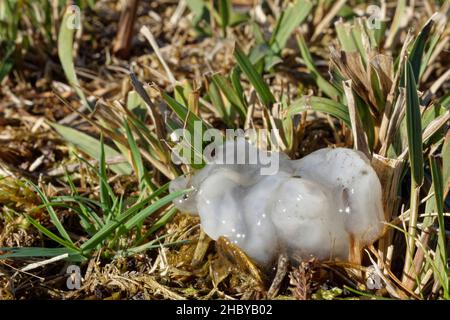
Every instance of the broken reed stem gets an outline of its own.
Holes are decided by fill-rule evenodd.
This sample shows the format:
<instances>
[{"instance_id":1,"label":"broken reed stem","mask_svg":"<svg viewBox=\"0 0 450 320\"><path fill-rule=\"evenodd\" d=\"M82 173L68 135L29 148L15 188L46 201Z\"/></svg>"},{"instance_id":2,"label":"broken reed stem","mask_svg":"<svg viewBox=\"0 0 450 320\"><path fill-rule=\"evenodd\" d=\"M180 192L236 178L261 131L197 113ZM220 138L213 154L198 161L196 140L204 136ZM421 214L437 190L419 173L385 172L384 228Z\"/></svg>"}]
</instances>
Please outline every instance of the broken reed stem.
<instances>
[{"instance_id":1,"label":"broken reed stem","mask_svg":"<svg viewBox=\"0 0 450 320\"><path fill-rule=\"evenodd\" d=\"M141 26L140 32L147 40L151 46L158 59L163 67L172 86L175 86L176 82L177 82L172 72L163 57L160 50L155 38L149 28L145 26Z\"/></svg>"},{"instance_id":2,"label":"broken reed stem","mask_svg":"<svg viewBox=\"0 0 450 320\"><path fill-rule=\"evenodd\" d=\"M384 157L378 154L374 153L371 163L377 174L382 186L382 194L384 217L387 222L392 222L394 212L397 212L399 199L398 201L397 191L399 186L404 165L404 162L396 159L392 159ZM382 252L387 252L388 248L392 243L394 229L385 227L384 234L379 240L378 247ZM396 219L400 221L398 217Z\"/></svg>"},{"instance_id":3,"label":"broken reed stem","mask_svg":"<svg viewBox=\"0 0 450 320\"><path fill-rule=\"evenodd\" d=\"M311 42L315 40L322 34L324 29L326 28L336 15L339 10L344 6L347 1L348 0L340 0L334 4L327 14L320 22L316 27L314 32L311 38Z\"/></svg>"},{"instance_id":4,"label":"broken reed stem","mask_svg":"<svg viewBox=\"0 0 450 320\"><path fill-rule=\"evenodd\" d=\"M350 118L355 149L362 152L366 155L368 159L372 159L372 156L368 146L367 138L362 126L362 124L358 112L353 94L352 87L352 80L342 81L347 100Z\"/></svg>"},{"instance_id":5,"label":"broken reed stem","mask_svg":"<svg viewBox=\"0 0 450 320\"><path fill-rule=\"evenodd\" d=\"M118 27L119 28L114 42L113 49L114 54L122 58L126 58L129 56L131 40L133 35L133 31L136 18L137 10L139 4L139 0L130 0L128 1L123 1L124 6L122 10Z\"/></svg>"},{"instance_id":6,"label":"broken reed stem","mask_svg":"<svg viewBox=\"0 0 450 320\"><path fill-rule=\"evenodd\" d=\"M417 276L415 268L413 264L413 260L415 244L415 239L417 227L418 211L420 203L419 199L420 187L412 177L411 182L410 211L410 217L408 229L406 254L404 267L403 274L403 281L405 285L408 289L412 289L414 286L415 280Z\"/></svg>"}]
</instances>

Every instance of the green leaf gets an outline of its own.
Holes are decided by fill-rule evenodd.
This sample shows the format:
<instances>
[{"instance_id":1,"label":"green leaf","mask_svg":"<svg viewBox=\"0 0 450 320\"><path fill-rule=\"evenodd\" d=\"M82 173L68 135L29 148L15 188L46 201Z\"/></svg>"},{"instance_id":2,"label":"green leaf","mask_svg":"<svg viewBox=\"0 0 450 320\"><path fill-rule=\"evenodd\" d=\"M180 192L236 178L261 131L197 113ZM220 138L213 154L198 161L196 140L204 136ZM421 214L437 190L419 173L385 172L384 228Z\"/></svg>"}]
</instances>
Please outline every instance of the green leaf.
<instances>
[{"instance_id":1,"label":"green leaf","mask_svg":"<svg viewBox=\"0 0 450 320\"><path fill-rule=\"evenodd\" d=\"M145 169L139 149L135 139L128 124L128 120L124 120L124 125L126 132L128 142L131 153L132 162L138 177L141 192L143 189L143 184L145 184Z\"/></svg>"},{"instance_id":2,"label":"green leaf","mask_svg":"<svg viewBox=\"0 0 450 320\"><path fill-rule=\"evenodd\" d=\"M117 254L116 257L124 257L133 255L152 249L163 247L174 246L179 245L186 244L190 242L190 240L181 240L168 243L159 243L160 241L161 240L165 238L170 235L163 235L165 236L158 237L158 238L140 246L127 249Z\"/></svg>"},{"instance_id":3,"label":"green leaf","mask_svg":"<svg viewBox=\"0 0 450 320\"><path fill-rule=\"evenodd\" d=\"M79 205L80 210L75 210L78 214L81 221L80 222L81 225L89 235L93 235L103 224L103 222L93 210L89 206L84 204L92 204L97 205L93 200L79 196L78 190L77 189L73 182L71 175L65 169L65 176L70 188L72 195L69 196L53 197L53 201L60 201L65 204L69 202L74 202ZM101 205L98 206L101 207Z\"/></svg>"},{"instance_id":4,"label":"green leaf","mask_svg":"<svg viewBox=\"0 0 450 320\"><path fill-rule=\"evenodd\" d=\"M250 17L249 16L247 13L243 13L233 10L231 13L229 23L230 26L232 27L242 23L248 21Z\"/></svg>"},{"instance_id":5,"label":"green leaf","mask_svg":"<svg viewBox=\"0 0 450 320\"><path fill-rule=\"evenodd\" d=\"M149 237L158 230L168 223L172 218L178 211L174 206L173 208L169 209L159 220L155 222L145 234L142 238L142 240L143 240Z\"/></svg>"},{"instance_id":6,"label":"green leaf","mask_svg":"<svg viewBox=\"0 0 450 320\"><path fill-rule=\"evenodd\" d=\"M81 256L79 252L66 248L50 248L30 247L26 247L12 248L9 247L5 248L0 248L0 251L3 251L7 253L0 254L0 260L5 259L23 258L38 257L54 257L59 256L63 254L69 254L68 260L73 261L83 261L87 259L85 257Z\"/></svg>"},{"instance_id":7,"label":"green leaf","mask_svg":"<svg viewBox=\"0 0 450 320\"><path fill-rule=\"evenodd\" d=\"M220 23L222 29L223 37L227 37L227 28L230 22L231 15L232 9L232 5L230 0L219 0L219 11L221 20Z\"/></svg>"},{"instance_id":8,"label":"green leaf","mask_svg":"<svg viewBox=\"0 0 450 320\"><path fill-rule=\"evenodd\" d=\"M354 39L352 33L352 27L348 24L341 21L337 21L339 22L336 22L335 27L336 33L340 43L343 50L344 51L348 53L355 52L357 51L357 47Z\"/></svg>"},{"instance_id":9,"label":"green leaf","mask_svg":"<svg viewBox=\"0 0 450 320\"><path fill-rule=\"evenodd\" d=\"M262 78L251 63L247 56L244 53L237 45L235 49L234 55L240 67L245 74L255 89L260 99L264 105L269 109L275 101L275 99L271 92L269 87Z\"/></svg>"},{"instance_id":10,"label":"green leaf","mask_svg":"<svg viewBox=\"0 0 450 320\"><path fill-rule=\"evenodd\" d=\"M225 96L232 105L237 108L238 111L242 118L245 119L247 111L245 106L241 98L238 94L234 89L232 85L226 78L219 74L216 74L212 76L212 78L213 82L217 85L224 94Z\"/></svg>"},{"instance_id":11,"label":"green leaf","mask_svg":"<svg viewBox=\"0 0 450 320\"><path fill-rule=\"evenodd\" d=\"M106 212L107 216L112 209L112 200L110 196L110 189L107 180L108 179L106 169L105 151L103 139L103 134L101 137L100 155L99 166L99 176L100 196L100 200Z\"/></svg>"},{"instance_id":12,"label":"green leaf","mask_svg":"<svg viewBox=\"0 0 450 320\"><path fill-rule=\"evenodd\" d=\"M438 103L442 106L447 109L450 109L450 91L449 91L446 93L440 98Z\"/></svg>"},{"instance_id":13,"label":"green leaf","mask_svg":"<svg viewBox=\"0 0 450 320\"><path fill-rule=\"evenodd\" d=\"M181 85L176 85L174 89L174 97L176 101L183 105L187 106L188 104L188 98L191 93L192 93L192 89L188 82L187 84L183 86Z\"/></svg>"},{"instance_id":14,"label":"green leaf","mask_svg":"<svg viewBox=\"0 0 450 320\"><path fill-rule=\"evenodd\" d=\"M315 81L319 87L326 95L336 101L340 94L338 90L329 82L322 77L320 73L315 66L312 58L308 49L308 47L302 35L297 36L298 47L299 45L301 55L304 61L306 66L311 73Z\"/></svg>"},{"instance_id":15,"label":"green leaf","mask_svg":"<svg viewBox=\"0 0 450 320\"><path fill-rule=\"evenodd\" d=\"M191 166L199 168L203 167L205 163L203 156L203 135L209 127L204 121L192 112L191 112L183 105L166 93L162 92L163 99L167 102L168 106L174 111L183 123L183 128L186 128L188 132L183 130L182 134L178 138L182 139L181 144L177 145L184 151L189 155L179 154L188 160ZM172 128L175 129L182 129L180 128Z\"/></svg>"},{"instance_id":16,"label":"green leaf","mask_svg":"<svg viewBox=\"0 0 450 320\"><path fill-rule=\"evenodd\" d=\"M420 186L423 181L423 161L422 136L420 105L417 93L417 88L415 80L414 71L411 64L407 58L405 64L406 101L406 122L407 126L409 159L411 164L411 173L417 185Z\"/></svg>"},{"instance_id":17,"label":"green leaf","mask_svg":"<svg viewBox=\"0 0 450 320\"><path fill-rule=\"evenodd\" d=\"M74 13L70 12L70 10L67 10L64 15L61 23L58 38L58 55L63 69L67 79L69 83L74 89L82 101L82 103L92 110L83 91L81 89L75 70L73 59L73 40L75 29L69 27L72 19L74 19Z\"/></svg>"},{"instance_id":18,"label":"green leaf","mask_svg":"<svg viewBox=\"0 0 450 320\"><path fill-rule=\"evenodd\" d=\"M446 246L447 240L445 229L445 224L443 204L444 203L443 188L444 190L442 172L438 165L436 160L432 154L430 157L430 166L432 174L436 208L438 215L439 232L438 235L438 249L436 252L436 257L438 268L442 273L441 278L441 283L444 293L445 299L449 299L449 283L447 263L447 250Z\"/></svg>"},{"instance_id":19,"label":"green leaf","mask_svg":"<svg viewBox=\"0 0 450 320\"><path fill-rule=\"evenodd\" d=\"M69 244L73 245L73 243L70 237L63 226L52 206L47 206L47 209L49 213L52 222L55 226L57 229L59 233L65 240L65 242L69 243ZM41 199L45 205L49 205L49 201L47 197L44 192L42 192L40 188L32 182L28 180L28 184L32 186L32 187L38 194Z\"/></svg>"},{"instance_id":20,"label":"green leaf","mask_svg":"<svg viewBox=\"0 0 450 320\"><path fill-rule=\"evenodd\" d=\"M45 235L52 240L69 249L71 249L75 251L79 251L79 249L75 246L71 240L70 241L62 238L53 233L49 230L43 226L36 220L27 215L26 217L29 222L36 228Z\"/></svg>"},{"instance_id":21,"label":"green leaf","mask_svg":"<svg viewBox=\"0 0 450 320\"><path fill-rule=\"evenodd\" d=\"M248 58L252 64L252 65L256 65L257 64L268 56L274 56L275 54L268 44L264 42L254 46L250 51Z\"/></svg>"},{"instance_id":22,"label":"green leaf","mask_svg":"<svg viewBox=\"0 0 450 320\"><path fill-rule=\"evenodd\" d=\"M176 191L158 200L154 203L129 219L125 224L125 229L130 230L156 211L174 200L175 199L193 190L190 189L186 189L184 190Z\"/></svg>"},{"instance_id":23,"label":"green leaf","mask_svg":"<svg viewBox=\"0 0 450 320\"><path fill-rule=\"evenodd\" d=\"M444 141L441 152L443 161L443 179L444 183L443 185L447 187L444 191L444 198L447 197L448 193L450 190L450 133L448 133Z\"/></svg>"},{"instance_id":24,"label":"green leaf","mask_svg":"<svg viewBox=\"0 0 450 320\"><path fill-rule=\"evenodd\" d=\"M413 73L416 83L419 83L420 77L419 79L420 74L422 59L426 43L430 34L431 29L434 23L434 20L429 20L422 29L415 41L409 55L409 59Z\"/></svg>"},{"instance_id":25,"label":"green leaf","mask_svg":"<svg viewBox=\"0 0 450 320\"><path fill-rule=\"evenodd\" d=\"M273 50L278 53L285 47L288 40L295 28L299 26L306 18L310 12L313 6L312 2L308 0L298 0L292 5L291 5L281 13L280 17L277 22L277 24L270 40L269 44Z\"/></svg>"},{"instance_id":26,"label":"green leaf","mask_svg":"<svg viewBox=\"0 0 450 320\"><path fill-rule=\"evenodd\" d=\"M374 119L371 113L368 105L358 96L355 97L356 104L360 118L362 122L362 125L367 136L368 144L371 151L372 151L375 143L375 126Z\"/></svg>"},{"instance_id":27,"label":"green leaf","mask_svg":"<svg viewBox=\"0 0 450 320\"><path fill-rule=\"evenodd\" d=\"M145 106L145 102L135 90L133 90L127 93L127 101L126 105L128 109L129 110L134 114L139 121L145 121L145 119L147 115L147 110Z\"/></svg>"},{"instance_id":28,"label":"green leaf","mask_svg":"<svg viewBox=\"0 0 450 320\"><path fill-rule=\"evenodd\" d=\"M0 61L0 83L6 75L11 71L14 65L13 54L15 50L15 46L11 45L7 50L6 48L6 54L2 58Z\"/></svg>"},{"instance_id":29,"label":"green leaf","mask_svg":"<svg viewBox=\"0 0 450 320\"><path fill-rule=\"evenodd\" d=\"M208 127L204 121L196 115L188 110L189 109L177 101L168 94L166 92L162 92L162 98L166 101L168 105L177 115L181 121L185 124L187 128L191 133L195 133L195 129L196 127L195 122L200 122L204 132Z\"/></svg>"},{"instance_id":30,"label":"green leaf","mask_svg":"<svg viewBox=\"0 0 450 320\"><path fill-rule=\"evenodd\" d=\"M82 132L72 128L55 123L48 123L68 142L74 145L82 151L87 154L91 157L97 160L100 160L101 152L101 142L94 138ZM122 163L120 164L115 164L110 166L111 170L120 175L130 175L132 171L131 166L127 163ZM106 158L111 158L118 157L122 154L105 144L105 154Z\"/></svg>"},{"instance_id":31,"label":"green leaf","mask_svg":"<svg viewBox=\"0 0 450 320\"><path fill-rule=\"evenodd\" d=\"M398 0L396 3L396 7L394 17L390 27L389 36L389 37L388 41L392 42L400 28L402 20L406 13L406 0Z\"/></svg>"},{"instance_id":32,"label":"green leaf","mask_svg":"<svg viewBox=\"0 0 450 320\"><path fill-rule=\"evenodd\" d=\"M429 65L429 62L434 51L441 38L442 33L434 33L431 37L429 44L428 49L423 58L420 70L420 73L419 80Z\"/></svg>"},{"instance_id":33,"label":"green leaf","mask_svg":"<svg viewBox=\"0 0 450 320\"><path fill-rule=\"evenodd\" d=\"M321 112L331 115L343 121L351 129L351 125L350 118L348 112L348 108L344 105L340 103L327 98L318 97L314 96L305 96L293 102L287 110L287 115L291 116L305 111L312 111L310 110Z\"/></svg>"},{"instance_id":34,"label":"green leaf","mask_svg":"<svg viewBox=\"0 0 450 320\"><path fill-rule=\"evenodd\" d=\"M233 127L232 121L230 119L230 104L228 104L226 108L218 87L214 82L210 82L212 83L209 83L208 91L209 97L213 105L216 109L219 115L227 125L229 127Z\"/></svg>"},{"instance_id":35,"label":"green leaf","mask_svg":"<svg viewBox=\"0 0 450 320\"><path fill-rule=\"evenodd\" d=\"M170 194L160 199L144 209L139 211L132 207L123 213L113 219L106 224L91 238L82 245L81 248L83 252L91 250L107 238L113 233L121 226L126 223L126 230L128 230L135 226L142 221L147 217L156 211L169 203L180 196L190 191L190 188L185 190L180 190L176 192Z\"/></svg>"},{"instance_id":36,"label":"green leaf","mask_svg":"<svg viewBox=\"0 0 450 320\"><path fill-rule=\"evenodd\" d=\"M230 77L232 85L236 92L247 107L247 103L245 99L245 95L240 78L242 72L239 66L236 66L232 69Z\"/></svg>"},{"instance_id":37,"label":"green leaf","mask_svg":"<svg viewBox=\"0 0 450 320\"><path fill-rule=\"evenodd\" d=\"M265 44L266 44L265 38L260 26L259 25L259 24L254 21L250 23L252 24L251 25L255 42L256 45Z\"/></svg>"},{"instance_id":38,"label":"green leaf","mask_svg":"<svg viewBox=\"0 0 450 320\"><path fill-rule=\"evenodd\" d=\"M207 6L205 1L201 0L186 0L187 7L191 10L194 15L192 22L192 24L199 34L207 36L211 34L211 29L209 24L211 17L209 10ZM205 21L207 23L201 23Z\"/></svg>"}]
</instances>

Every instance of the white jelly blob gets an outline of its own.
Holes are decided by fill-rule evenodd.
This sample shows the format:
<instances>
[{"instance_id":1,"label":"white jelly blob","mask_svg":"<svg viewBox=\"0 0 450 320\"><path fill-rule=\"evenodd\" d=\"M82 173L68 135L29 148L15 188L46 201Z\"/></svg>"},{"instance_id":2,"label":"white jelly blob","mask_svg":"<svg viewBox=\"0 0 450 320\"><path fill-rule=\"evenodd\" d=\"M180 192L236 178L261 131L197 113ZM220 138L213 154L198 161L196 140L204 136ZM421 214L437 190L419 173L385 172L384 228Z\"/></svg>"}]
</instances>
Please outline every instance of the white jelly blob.
<instances>
[{"instance_id":1,"label":"white jelly blob","mask_svg":"<svg viewBox=\"0 0 450 320\"><path fill-rule=\"evenodd\" d=\"M350 237L364 245L371 244L382 235L384 218L381 200L381 184L369 161L362 153L344 148L329 148L318 150L299 160L290 160L286 155L259 150L242 138L227 142L216 148L214 160L191 177L180 177L172 181L170 185L171 192L193 186L194 191L175 200L174 204L180 211L199 215L202 228L208 236L215 240L224 235L258 263L269 266L281 249L294 256L308 258L312 256L322 259L347 259L349 254ZM267 166L267 160L278 161L276 173L269 175L262 174L261 169ZM255 157L241 154L243 151L259 155ZM258 160L261 153L263 161Z\"/></svg>"}]
</instances>

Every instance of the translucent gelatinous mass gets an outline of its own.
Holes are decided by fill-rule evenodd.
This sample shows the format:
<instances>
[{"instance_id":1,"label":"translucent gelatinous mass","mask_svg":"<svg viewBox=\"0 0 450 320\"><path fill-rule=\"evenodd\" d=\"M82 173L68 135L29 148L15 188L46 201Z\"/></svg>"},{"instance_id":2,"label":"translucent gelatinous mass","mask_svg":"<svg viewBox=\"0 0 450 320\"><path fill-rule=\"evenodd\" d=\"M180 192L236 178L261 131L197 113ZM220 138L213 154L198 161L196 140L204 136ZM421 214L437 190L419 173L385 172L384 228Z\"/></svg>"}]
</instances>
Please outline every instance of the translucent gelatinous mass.
<instances>
[{"instance_id":1,"label":"translucent gelatinous mass","mask_svg":"<svg viewBox=\"0 0 450 320\"><path fill-rule=\"evenodd\" d=\"M382 235L384 218L381 200L381 187L378 177L365 156L359 152L343 148L318 150L299 160L289 160L286 155L259 150L242 138L224 143L215 149L215 155L212 161L194 175L189 177L180 177L171 182L171 191L193 186L194 191L183 197L175 200L175 204L180 211L200 215L202 229L214 240L223 235L228 238L259 264L268 265L282 249L289 254L306 258L314 256L320 259L348 259L351 239L363 245L371 244ZM263 172L269 165L276 169L269 175Z\"/></svg>"}]
</instances>

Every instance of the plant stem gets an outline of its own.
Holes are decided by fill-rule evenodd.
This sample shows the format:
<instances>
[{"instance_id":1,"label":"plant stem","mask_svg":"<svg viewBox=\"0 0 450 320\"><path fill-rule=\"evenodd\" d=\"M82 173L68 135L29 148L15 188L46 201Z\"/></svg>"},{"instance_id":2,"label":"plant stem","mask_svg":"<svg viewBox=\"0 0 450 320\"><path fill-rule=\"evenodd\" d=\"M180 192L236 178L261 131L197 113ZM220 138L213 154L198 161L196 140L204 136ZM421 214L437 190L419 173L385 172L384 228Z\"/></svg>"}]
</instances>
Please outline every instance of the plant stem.
<instances>
[{"instance_id":1,"label":"plant stem","mask_svg":"<svg viewBox=\"0 0 450 320\"><path fill-rule=\"evenodd\" d=\"M418 211L420 203L419 199L420 187L412 177L411 182L410 209L410 214L407 243L407 249L403 273L403 281L407 288L411 289L414 285L416 276L417 276L415 268L413 265L413 260L415 244L416 231L417 229Z\"/></svg>"}]
</instances>

